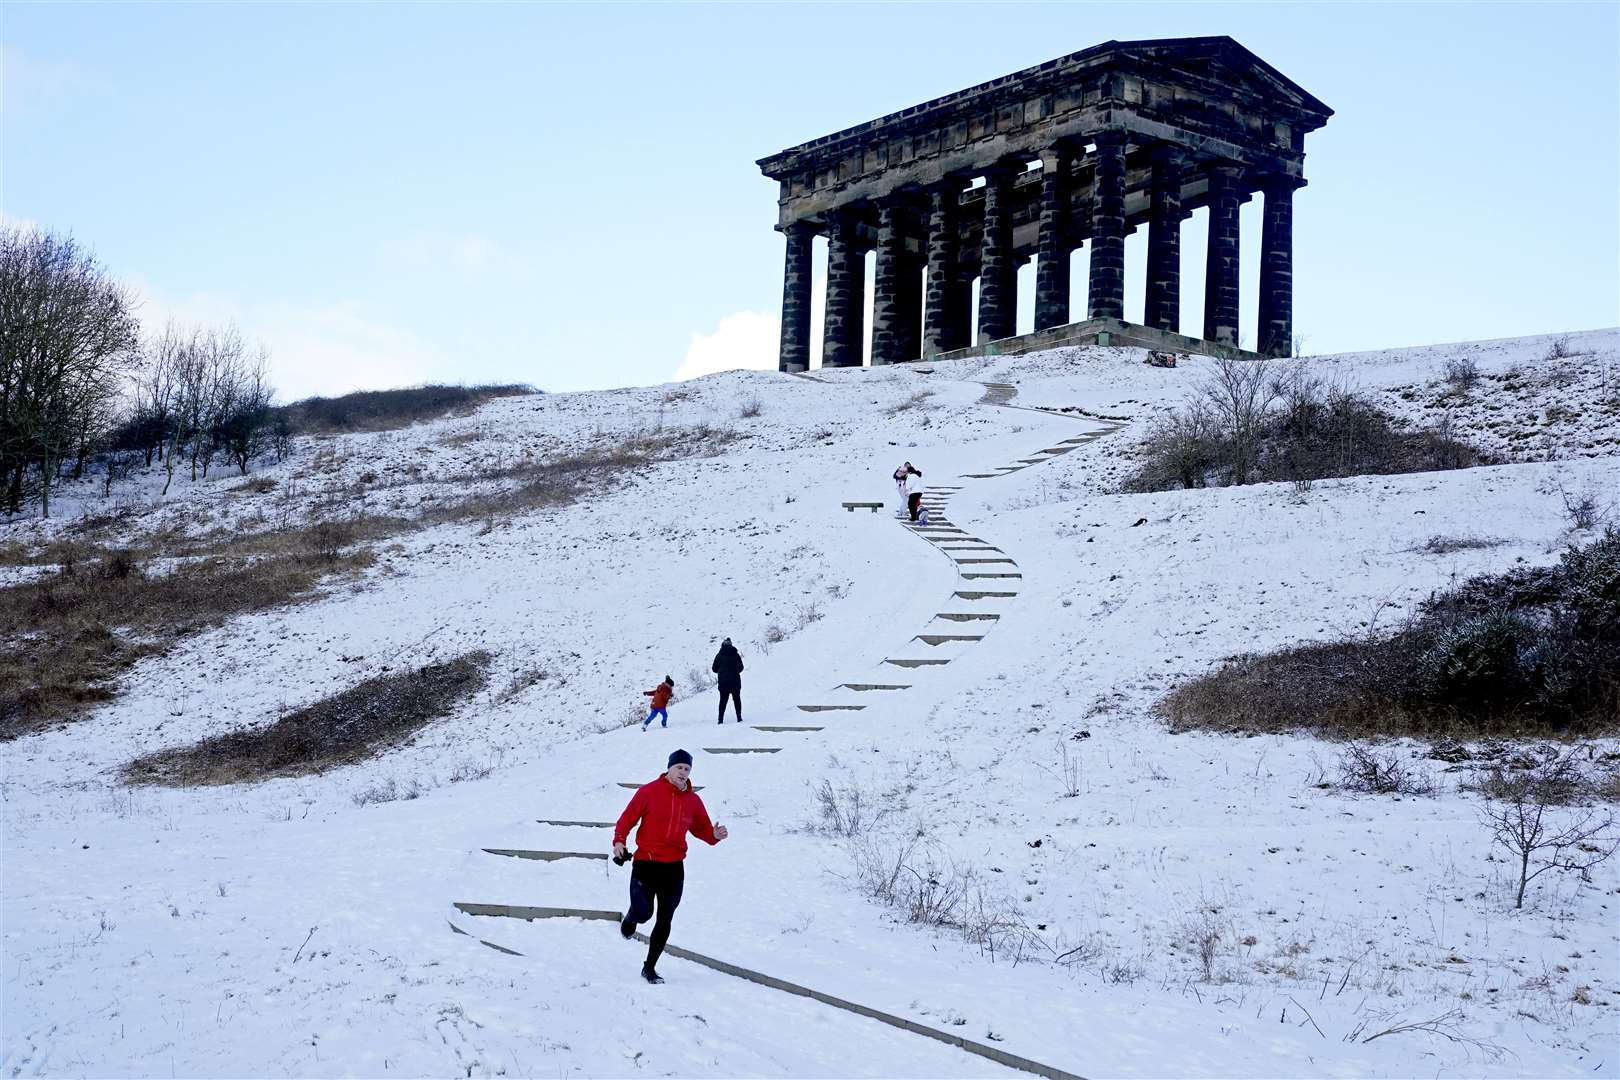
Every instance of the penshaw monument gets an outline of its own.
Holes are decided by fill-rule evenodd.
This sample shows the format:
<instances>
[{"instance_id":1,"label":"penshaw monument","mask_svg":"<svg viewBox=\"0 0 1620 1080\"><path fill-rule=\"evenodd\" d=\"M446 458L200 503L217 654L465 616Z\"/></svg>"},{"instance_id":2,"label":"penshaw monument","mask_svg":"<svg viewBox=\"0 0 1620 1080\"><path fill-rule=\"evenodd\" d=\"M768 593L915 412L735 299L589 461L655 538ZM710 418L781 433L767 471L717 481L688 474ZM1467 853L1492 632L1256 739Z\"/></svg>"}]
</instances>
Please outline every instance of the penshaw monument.
<instances>
[{"instance_id":1,"label":"penshaw monument","mask_svg":"<svg viewBox=\"0 0 1620 1080\"><path fill-rule=\"evenodd\" d=\"M1326 124L1332 110L1229 36L1108 42L791 147L757 162L764 174L780 184L778 224L786 243L779 368L799 372L809 367L813 238L827 239L822 366L860 366L866 338L866 252L874 251L870 361L880 364L956 355L1014 353L1069 344L1133 344L1253 357L1240 347L1239 273L1240 205L1260 193L1259 291L1253 338L1259 355L1286 355L1292 344L1293 195L1304 181L1304 136ZM1202 334L1183 336L1179 323L1181 221L1206 207L1208 235ZM1124 322L1125 237L1143 224L1148 229L1142 324ZM1019 267L1034 258L1034 332L1015 337ZM1084 311L1071 311L1070 255L1089 245ZM978 294L976 326L972 326L974 281Z\"/></svg>"}]
</instances>

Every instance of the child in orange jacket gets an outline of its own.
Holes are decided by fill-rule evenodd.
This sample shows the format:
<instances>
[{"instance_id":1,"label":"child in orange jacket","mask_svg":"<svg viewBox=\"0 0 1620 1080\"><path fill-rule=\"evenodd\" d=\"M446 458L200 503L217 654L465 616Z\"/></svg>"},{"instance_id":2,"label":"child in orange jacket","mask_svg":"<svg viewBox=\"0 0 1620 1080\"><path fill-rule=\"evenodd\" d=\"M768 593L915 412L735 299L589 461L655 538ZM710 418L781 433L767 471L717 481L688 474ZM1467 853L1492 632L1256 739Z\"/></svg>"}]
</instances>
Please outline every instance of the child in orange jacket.
<instances>
[{"instance_id":1,"label":"child in orange jacket","mask_svg":"<svg viewBox=\"0 0 1620 1080\"><path fill-rule=\"evenodd\" d=\"M651 698L651 709L643 724L643 732L647 731L654 716L661 718L661 727L668 728L667 707L673 692L674 683L672 676L666 676L665 680L652 690L644 691L643 695Z\"/></svg>"}]
</instances>

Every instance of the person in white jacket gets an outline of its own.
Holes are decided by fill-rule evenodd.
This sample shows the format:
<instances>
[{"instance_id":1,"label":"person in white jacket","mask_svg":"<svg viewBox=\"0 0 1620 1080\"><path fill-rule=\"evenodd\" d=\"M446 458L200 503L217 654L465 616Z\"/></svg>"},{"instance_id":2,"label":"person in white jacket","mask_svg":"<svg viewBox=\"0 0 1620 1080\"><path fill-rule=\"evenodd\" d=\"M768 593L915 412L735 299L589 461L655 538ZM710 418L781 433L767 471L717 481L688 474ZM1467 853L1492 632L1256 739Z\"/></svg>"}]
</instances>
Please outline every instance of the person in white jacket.
<instances>
[{"instance_id":1,"label":"person in white jacket","mask_svg":"<svg viewBox=\"0 0 1620 1080\"><path fill-rule=\"evenodd\" d=\"M922 476L921 471L915 468L908 460L894 472L893 477L895 481L901 504L901 508L898 516L903 516L908 508L908 496L911 492L911 476L917 477L919 482Z\"/></svg>"}]
</instances>

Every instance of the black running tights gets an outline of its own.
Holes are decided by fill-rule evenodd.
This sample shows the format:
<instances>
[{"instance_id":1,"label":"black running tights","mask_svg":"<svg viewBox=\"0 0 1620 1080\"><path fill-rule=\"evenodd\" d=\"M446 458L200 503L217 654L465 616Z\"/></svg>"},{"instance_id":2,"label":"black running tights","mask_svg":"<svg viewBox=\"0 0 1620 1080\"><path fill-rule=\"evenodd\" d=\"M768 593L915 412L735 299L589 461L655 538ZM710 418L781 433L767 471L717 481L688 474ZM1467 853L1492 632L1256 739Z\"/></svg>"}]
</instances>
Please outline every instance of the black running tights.
<instances>
[{"instance_id":1,"label":"black running tights","mask_svg":"<svg viewBox=\"0 0 1620 1080\"><path fill-rule=\"evenodd\" d=\"M647 968L654 969L663 951L670 932L673 914L680 901L684 883L684 864L680 862L659 862L648 860L636 860L633 864L630 886L630 922L639 924L653 917L656 899L657 916L650 934L650 945L646 961Z\"/></svg>"}]
</instances>

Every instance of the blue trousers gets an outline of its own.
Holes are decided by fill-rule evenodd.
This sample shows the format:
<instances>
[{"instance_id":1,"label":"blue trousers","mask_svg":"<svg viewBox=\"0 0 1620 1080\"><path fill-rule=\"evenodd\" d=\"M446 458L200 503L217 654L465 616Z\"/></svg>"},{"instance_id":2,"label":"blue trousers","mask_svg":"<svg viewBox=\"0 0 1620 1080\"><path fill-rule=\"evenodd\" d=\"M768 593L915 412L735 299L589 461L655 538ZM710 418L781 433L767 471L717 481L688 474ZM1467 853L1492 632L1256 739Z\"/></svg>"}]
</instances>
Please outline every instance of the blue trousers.
<instances>
[{"instance_id":1,"label":"blue trousers","mask_svg":"<svg viewBox=\"0 0 1620 1080\"><path fill-rule=\"evenodd\" d=\"M650 710L648 717L643 722L644 728L650 725L655 716L661 718L661 727L667 727L667 709L655 709Z\"/></svg>"}]
</instances>

